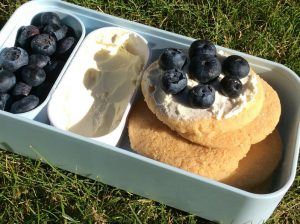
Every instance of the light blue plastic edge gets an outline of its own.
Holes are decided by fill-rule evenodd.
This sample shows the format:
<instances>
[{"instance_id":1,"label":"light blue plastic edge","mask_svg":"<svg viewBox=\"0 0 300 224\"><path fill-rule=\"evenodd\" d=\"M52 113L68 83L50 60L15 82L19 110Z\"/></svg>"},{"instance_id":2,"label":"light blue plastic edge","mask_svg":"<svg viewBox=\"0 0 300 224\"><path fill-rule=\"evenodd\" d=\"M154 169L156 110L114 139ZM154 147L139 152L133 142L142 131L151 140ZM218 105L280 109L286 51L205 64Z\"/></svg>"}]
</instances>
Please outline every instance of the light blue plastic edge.
<instances>
[{"instance_id":1,"label":"light blue plastic edge","mask_svg":"<svg viewBox=\"0 0 300 224\"><path fill-rule=\"evenodd\" d=\"M158 162L121 149L102 144L101 146L116 152L139 160L146 163L174 172L196 180L203 183L206 183L212 186L228 191L230 191L245 197L255 199L266 199L275 198L279 196L282 197L291 185L295 177L298 157L299 153L299 119L300 115L298 110L297 117L297 129L294 133L295 142L291 147L295 148L293 155L293 161L291 165L291 171L288 180L285 185L276 191L268 194L255 194L244 191L204 178ZM68 3L57 1L36 1L31 3L27 3L18 9L15 13L28 5L43 3L43 7L46 7L47 5L59 7L74 12L78 15L85 16L83 12L91 14L89 18L94 18L93 14L97 17L101 16L105 22L113 25L117 24L119 26L135 30L141 34L147 34L147 32L155 33L154 37L159 36L159 39L163 40L163 39L176 44L188 46L193 39L161 30L125 20L98 12L73 5ZM226 51L238 54L244 56L248 59L250 59L250 63L255 64L258 68L260 63L263 68L270 65L280 68L285 71L289 78L293 80L296 87L296 93L300 93L299 87L300 85L299 77L292 71L288 68L280 64L232 50L224 48L218 46L218 49L222 49ZM46 125L9 114L5 112L0 113L1 118L7 118L23 123L27 123L34 126L64 135L69 138L77 139L84 142L91 143L99 145L99 143L70 133L62 132ZM6 24L2 31L6 30L9 23ZM0 32L0 43L2 36Z\"/></svg>"}]
</instances>

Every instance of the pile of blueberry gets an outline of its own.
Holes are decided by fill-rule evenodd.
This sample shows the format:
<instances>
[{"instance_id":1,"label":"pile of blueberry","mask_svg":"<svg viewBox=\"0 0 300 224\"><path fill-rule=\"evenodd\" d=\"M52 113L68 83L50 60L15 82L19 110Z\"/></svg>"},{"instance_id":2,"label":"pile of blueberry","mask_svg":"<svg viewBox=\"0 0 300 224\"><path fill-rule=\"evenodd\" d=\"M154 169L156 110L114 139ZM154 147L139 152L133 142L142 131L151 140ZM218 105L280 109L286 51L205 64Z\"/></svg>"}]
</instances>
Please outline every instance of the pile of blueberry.
<instances>
[{"instance_id":1,"label":"pile of blueberry","mask_svg":"<svg viewBox=\"0 0 300 224\"><path fill-rule=\"evenodd\" d=\"M210 41L204 40L196 40L191 45L188 52L188 57L180 49L169 48L164 51L160 56L158 61L160 68L164 70L162 77L162 87L166 93L175 95L182 93L187 86L187 80L188 78L184 70L187 70L189 77L197 81L199 84L188 90L188 96L189 102L192 107L204 109L210 107L215 102L215 90L228 97L233 98L239 97L243 87L241 80L240 79L247 76L250 70L248 62L243 58L236 55L232 55L228 57L221 63L217 57L216 48ZM225 77L220 80L219 77L222 71Z\"/></svg>"},{"instance_id":2,"label":"pile of blueberry","mask_svg":"<svg viewBox=\"0 0 300 224\"><path fill-rule=\"evenodd\" d=\"M21 113L29 111L37 107L40 103L44 101L63 67L77 41L77 38L73 29L62 22L57 14L52 12L45 12L36 16L39 18L35 24L20 27L18 31L14 47L4 48L0 53L0 109L14 113Z\"/></svg>"}]
</instances>

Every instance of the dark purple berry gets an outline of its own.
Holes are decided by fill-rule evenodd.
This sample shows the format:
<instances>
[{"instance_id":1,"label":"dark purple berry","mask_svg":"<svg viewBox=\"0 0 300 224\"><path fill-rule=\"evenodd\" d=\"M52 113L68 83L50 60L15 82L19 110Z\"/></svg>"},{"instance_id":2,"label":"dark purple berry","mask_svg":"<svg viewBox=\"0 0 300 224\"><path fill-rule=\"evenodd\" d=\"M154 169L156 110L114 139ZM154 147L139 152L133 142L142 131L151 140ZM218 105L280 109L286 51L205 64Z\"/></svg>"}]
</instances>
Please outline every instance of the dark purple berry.
<instances>
[{"instance_id":1,"label":"dark purple berry","mask_svg":"<svg viewBox=\"0 0 300 224\"><path fill-rule=\"evenodd\" d=\"M68 31L66 35L67 36L73 36L74 37L78 36L75 31L72 27L68 26Z\"/></svg>"},{"instance_id":2,"label":"dark purple berry","mask_svg":"<svg viewBox=\"0 0 300 224\"><path fill-rule=\"evenodd\" d=\"M31 86L27 84L22 82L19 82L15 84L15 85L10 92L12 94L10 95L17 96L25 96L29 95L30 92L32 88Z\"/></svg>"},{"instance_id":3,"label":"dark purple berry","mask_svg":"<svg viewBox=\"0 0 300 224\"><path fill-rule=\"evenodd\" d=\"M59 16L57 14L53 12L44 12L46 13L42 13L40 19L40 24L43 26L50 24L53 24L60 25L61 23Z\"/></svg>"},{"instance_id":4,"label":"dark purple berry","mask_svg":"<svg viewBox=\"0 0 300 224\"><path fill-rule=\"evenodd\" d=\"M12 72L4 70L0 70L0 93L5 93L9 90L15 85L16 81L16 76Z\"/></svg>"},{"instance_id":5,"label":"dark purple berry","mask_svg":"<svg viewBox=\"0 0 300 224\"><path fill-rule=\"evenodd\" d=\"M167 93L174 94L176 94L182 91L187 85L187 78L185 74L185 73L178 69L165 70L162 76L162 86L163 90Z\"/></svg>"},{"instance_id":6,"label":"dark purple berry","mask_svg":"<svg viewBox=\"0 0 300 224\"><path fill-rule=\"evenodd\" d=\"M27 112L35 108L39 103L39 98L37 96L33 95L29 95L21 99L14 102L11 106L10 112L17 114L18 113L22 113Z\"/></svg>"},{"instance_id":7,"label":"dark purple berry","mask_svg":"<svg viewBox=\"0 0 300 224\"><path fill-rule=\"evenodd\" d=\"M36 53L51 56L56 50L56 42L55 38L48 34L41 34L34 37L31 42L31 47L34 53Z\"/></svg>"},{"instance_id":8,"label":"dark purple berry","mask_svg":"<svg viewBox=\"0 0 300 224\"><path fill-rule=\"evenodd\" d=\"M212 86L208 85L204 85L200 84L190 89L189 94L189 101L191 106L195 108L199 108L204 109L209 108L214 103L215 99L215 90Z\"/></svg>"},{"instance_id":9,"label":"dark purple berry","mask_svg":"<svg viewBox=\"0 0 300 224\"><path fill-rule=\"evenodd\" d=\"M19 47L11 47L9 48L4 48L0 53L0 67L1 67L6 70L13 72L22 67L23 66L28 64L28 53L23 49Z\"/></svg>"},{"instance_id":10,"label":"dark purple berry","mask_svg":"<svg viewBox=\"0 0 300 224\"><path fill-rule=\"evenodd\" d=\"M187 58L186 56L181 50L173 48L167 48L169 49L165 49L163 53L160 56L158 60L159 65L163 70L176 69L182 69L182 68L186 62Z\"/></svg>"},{"instance_id":11,"label":"dark purple berry","mask_svg":"<svg viewBox=\"0 0 300 224\"><path fill-rule=\"evenodd\" d=\"M216 77L218 78L213 79L206 83L206 84L211 85L214 89L218 91L219 90L220 82L220 76Z\"/></svg>"},{"instance_id":12,"label":"dark purple berry","mask_svg":"<svg viewBox=\"0 0 300 224\"><path fill-rule=\"evenodd\" d=\"M51 89L53 85L53 83L46 81L44 82L40 85L36 87L33 87L32 91L34 95L38 96L40 100L40 102L44 101L47 97L48 96Z\"/></svg>"},{"instance_id":13,"label":"dark purple berry","mask_svg":"<svg viewBox=\"0 0 300 224\"><path fill-rule=\"evenodd\" d=\"M195 56L216 56L216 48L214 44L207 40L195 40L191 45L189 49L189 57L191 58Z\"/></svg>"},{"instance_id":14,"label":"dark purple berry","mask_svg":"<svg viewBox=\"0 0 300 224\"><path fill-rule=\"evenodd\" d=\"M49 24L44 27L43 32L51 35L56 38L56 41L58 41L66 37L67 31L68 31L68 27L65 25L60 26L56 24Z\"/></svg>"},{"instance_id":15,"label":"dark purple berry","mask_svg":"<svg viewBox=\"0 0 300 224\"><path fill-rule=\"evenodd\" d=\"M242 91L243 87L242 83L237 77L231 76L226 76L221 80L220 85L220 90L222 94L226 96L231 98L235 98L239 96Z\"/></svg>"},{"instance_id":16,"label":"dark purple berry","mask_svg":"<svg viewBox=\"0 0 300 224\"><path fill-rule=\"evenodd\" d=\"M241 78L245 77L249 74L250 68L249 64L248 63L243 57L236 55L231 55L225 59L222 65L222 69L223 73L227 76L235 76L233 77Z\"/></svg>"},{"instance_id":17,"label":"dark purple berry","mask_svg":"<svg viewBox=\"0 0 300 224\"><path fill-rule=\"evenodd\" d=\"M221 65L219 61L216 57L208 57L196 56L191 59L189 66L189 73L190 75L201 83L206 83L216 78L220 75L221 71Z\"/></svg>"},{"instance_id":18,"label":"dark purple berry","mask_svg":"<svg viewBox=\"0 0 300 224\"><path fill-rule=\"evenodd\" d=\"M59 75L64 65L64 62L60 60L51 60L44 68L44 69L47 75L47 80L51 82L55 82L55 81Z\"/></svg>"},{"instance_id":19,"label":"dark purple berry","mask_svg":"<svg viewBox=\"0 0 300 224\"><path fill-rule=\"evenodd\" d=\"M57 52L55 53L60 54L65 54L65 53L70 51L70 49L71 51L75 42L75 38L73 37L67 37L59 41L57 47Z\"/></svg>"},{"instance_id":20,"label":"dark purple berry","mask_svg":"<svg viewBox=\"0 0 300 224\"><path fill-rule=\"evenodd\" d=\"M43 69L36 66L29 65L24 67L21 72L21 76L24 82L29 85L32 86L37 86L41 84L45 81L46 77L46 74L44 70Z\"/></svg>"},{"instance_id":21,"label":"dark purple berry","mask_svg":"<svg viewBox=\"0 0 300 224\"><path fill-rule=\"evenodd\" d=\"M9 108L9 102L10 104L11 99L10 95L6 93L0 93L0 110L7 110L8 106Z\"/></svg>"},{"instance_id":22,"label":"dark purple berry","mask_svg":"<svg viewBox=\"0 0 300 224\"><path fill-rule=\"evenodd\" d=\"M38 28L36 26L32 25L27 25L29 26L24 26L20 27L20 28L17 35L17 42L18 46L23 47L21 48L28 49L30 47L30 43L33 37L39 34L40 34L40 32Z\"/></svg>"},{"instance_id":23,"label":"dark purple berry","mask_svg":"<svg viewBox=\"0 0 300 224\"><path fill-rule=\"evenodd\" d=\"M50 61L50 57L46 55L38 54L33 54L29 56L29 60L28 65L32 65L42 68L46 66Z\"/></svg>"},{"instance_id":24,"label":"dark purple berry","mask_svg":"<svg viewBox=\"0 0 300 224\"><path fill-rule=\"evenodd\" d=\"M47 24L49 25L45 25L43 29L43 32L42 33L52 34L54 32L60 29L60 25L54 24Z\"/></svg>"}]
</instances>

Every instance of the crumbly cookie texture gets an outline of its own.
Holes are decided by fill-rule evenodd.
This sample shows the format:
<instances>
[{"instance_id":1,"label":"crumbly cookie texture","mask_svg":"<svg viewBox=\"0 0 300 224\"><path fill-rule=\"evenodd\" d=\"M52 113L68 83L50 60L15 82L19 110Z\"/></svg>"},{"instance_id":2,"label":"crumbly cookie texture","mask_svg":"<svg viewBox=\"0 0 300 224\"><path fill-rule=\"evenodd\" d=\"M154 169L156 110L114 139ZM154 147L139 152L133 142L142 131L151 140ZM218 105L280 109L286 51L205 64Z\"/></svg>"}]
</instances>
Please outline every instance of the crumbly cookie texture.
<instances>
[{"instance_id":1,"label":"crumbly cookie texture","mask_svg":"<svg viewBox=\"0 0 300 224\"><path fill-rule=\"evenodd\" d=\"M237 146L243 143L253 144L257 143L261 141L274 130L279 121L281 113L281 106L279 98L276 92L267 82L260 78L260 83L262 84L264 95L264 103L260 113L255 119L248 124L242 128L231 131L220 133L211 137L203 135L201 136L197 135L194 133L181 133L182 136L188 139L193 142L196 142L203 145L213 147L224 147L224 143L230 146Z\"/></svg>"},{"instance_id":2,"label":"crumbly cookie texture","mask_svg":"<svg viewBox=\"0 0 300 224\"><path fill-rule=\"evenodd\" d=\"M282 142L279 133L276 129L262 141L256 144L252 145L250 150L245 157L239 163L238 169L229 177L220 181L222 182L242 189L249 190L254 189L258 186L260 186L267 183L275 169L277 167L282 156Z\"/></svg>"},{"instance_id":3,"label":"crumbly cookie texture","mask_svg":"<svg viewBox=\"0 0 300 224\"><path fill-rule=\"evenodd\" d=\"M161 122L155 116L148 108L144 101L140 100L134 106L129 117L128 124L128 129L131 148L137 152L148 157L202 176L204 176L216 180L220 180L230 176L237 169L239 161L246 155L250 148L250 144L242 144L237 147L211 148L192 143L179 135Z\"/></svg>"},{"instance_id":4,"label":"crumbly cookie texture","mask_svg":"<svg viewBox=\"0 0 300 224\"><path fill-rule=\"evenodd\" d=\"M139 100L131 112L128 123L128 129L130 142L132 149L140 154L159 161L211 179L219 181L232 186L252 192L261 193L267 192L271 177L281 158L282 154L282 144L280 136L276 129L263 140L251 146L247 145L240 147L216 148L210 148L189 142L170 129L156 118L154 114L149 110L143 100Z\"/></svg>"}]
</instances>

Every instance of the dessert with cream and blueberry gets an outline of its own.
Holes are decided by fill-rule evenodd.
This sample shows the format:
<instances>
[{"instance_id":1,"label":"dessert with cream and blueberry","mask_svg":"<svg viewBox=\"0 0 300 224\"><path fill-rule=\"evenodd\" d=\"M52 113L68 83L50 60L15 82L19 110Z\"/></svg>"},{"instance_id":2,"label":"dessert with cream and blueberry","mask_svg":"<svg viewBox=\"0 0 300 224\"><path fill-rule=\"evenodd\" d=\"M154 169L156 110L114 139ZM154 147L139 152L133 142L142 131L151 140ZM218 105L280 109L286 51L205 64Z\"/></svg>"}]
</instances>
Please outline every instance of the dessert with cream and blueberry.
<instances>
[{"instance_id":1,"label":"dessert with cream and blueberry","mask_svg":"<svg viewBox=\"0 0 300 224\"><path fill-rule=\"evenodd\" d=\"M222 51L218 51L214 44L206 40L197 40L192 43L187 51L169 48L164 50L158 59L151 64L144 72L141 83L141 87L145 103L141 101L134 107L128 122L129 138L132 149L146 156L200 175L248 190L252 189L266 182L278 164L281 157L281 142L279 134L275 131L281 112L280 102L276 91L253 70L246 59L238 55L228 55ZM245 183L244 179L251 175L252 169L264 174ZM269 163L269 169L264 169L262 163ZM271 152L269 159L265 158L265 154ZM255 159L259 164L255 165Z\"/></svg>"},{"instance_id":2,"label":"dessert with cream and blueberry","mask_svg":"<svg viewBox=\"0 0 300 224\"><path fill-rule=\"evenodd\" d=\"M208 41L197 40L190 45L189 52L189 56L185 56L182 50L176 49L166 49L157 60L150 65L145 71L141 83L142 91L148 106L153 113L164 123L184 137L200 144L203 142L203 138L213 138L218 135L227 132L239 129L252 121L260 112L262 108L264 100L264 91L259 77L250 67L247 61L242 57L235 55L226 57L226 56L218 54L214 45Z\"/></svg>"}]
</instances>

